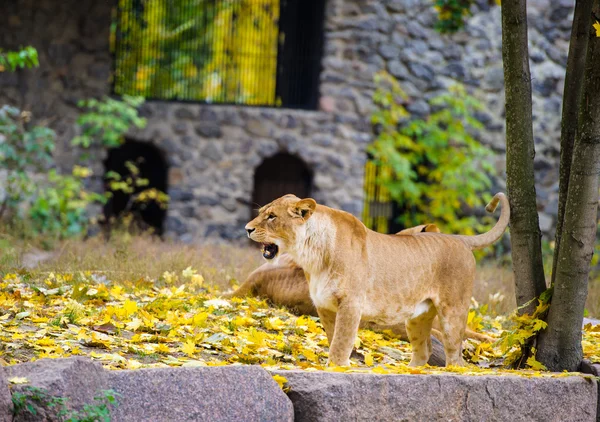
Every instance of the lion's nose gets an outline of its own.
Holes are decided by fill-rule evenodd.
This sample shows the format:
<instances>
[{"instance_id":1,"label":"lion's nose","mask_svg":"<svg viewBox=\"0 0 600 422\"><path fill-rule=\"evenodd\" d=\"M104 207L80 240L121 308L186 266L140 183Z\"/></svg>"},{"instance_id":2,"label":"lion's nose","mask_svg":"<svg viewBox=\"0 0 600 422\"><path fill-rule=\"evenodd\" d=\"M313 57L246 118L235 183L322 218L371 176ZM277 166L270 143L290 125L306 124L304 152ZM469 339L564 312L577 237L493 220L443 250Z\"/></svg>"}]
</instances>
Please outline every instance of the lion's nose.
<instances>
[{"instance_id":1,"label":"lion's nose","mask_svg":"<svg viewBox=\"0 0 600 422\"><path fill-rule=\"evenodd\" d=\"M246 227L246 230L249 237L251 233L255 231L255 229L254 228L250 228Z\"/></svg>"}]
</instances>

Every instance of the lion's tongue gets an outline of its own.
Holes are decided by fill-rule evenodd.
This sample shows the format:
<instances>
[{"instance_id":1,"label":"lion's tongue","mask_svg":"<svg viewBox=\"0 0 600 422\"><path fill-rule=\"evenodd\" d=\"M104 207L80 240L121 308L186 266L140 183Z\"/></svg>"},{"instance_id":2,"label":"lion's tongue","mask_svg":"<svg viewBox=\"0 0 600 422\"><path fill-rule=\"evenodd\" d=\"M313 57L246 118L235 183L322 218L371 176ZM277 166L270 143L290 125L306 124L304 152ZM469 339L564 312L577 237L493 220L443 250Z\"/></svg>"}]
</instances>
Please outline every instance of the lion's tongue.
<instances>
[{"instance_id":1,"label":"lion's tongue","mask_svg":"<svg viewBox=\"0 0 600 422\"><path fill-rule=\"evenodd\" d=\"M263 244L263 257L266 259L273 259L277 254L278 250L278 246L275 244Z\"/></svg>"}]
</instances>

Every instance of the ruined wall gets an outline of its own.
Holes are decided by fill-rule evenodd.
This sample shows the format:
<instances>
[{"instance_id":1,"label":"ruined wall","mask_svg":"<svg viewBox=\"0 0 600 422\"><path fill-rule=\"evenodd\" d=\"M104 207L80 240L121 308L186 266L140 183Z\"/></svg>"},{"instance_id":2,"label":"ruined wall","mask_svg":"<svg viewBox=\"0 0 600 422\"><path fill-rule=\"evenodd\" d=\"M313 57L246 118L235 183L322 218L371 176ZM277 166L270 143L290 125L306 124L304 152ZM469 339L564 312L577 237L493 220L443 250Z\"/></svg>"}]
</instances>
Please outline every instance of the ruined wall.
<instances>
[{"instance_id":1,"label":"ruined wall","mask_svg":"<svg viewBox=\"0 0 600 422\"><path fill-rule=\"evenodd\" d=\"M374 73L384 68L397 77L411 98L408 108L414 115L426 115L430 110L425 100L442 92L451 84L461 80L487 107L477 117L486 125L479 138L497 152L495 163L500 172L495 189L504 189L504 102L501 54L500 8L489 6L487 0L478 1L464 31L451 35L440 35L434 29L435 13L430 2L411 0L329 0L326 9L325 35L320 110L312 111L158 102L148 102L141 111L150 120L147 129L132 134L135 138L153 143L165 152L170 165L169 182L172 201L167 220L168 232L184 241L204 237L233 239L243 237L243 226L250 215L254 170L264 159L281 151L297 154L314 172L314 196L318 201L361 215L365 147L371 140L369 118ZM0 103L9 103L32 109L37 119L47 119L59 135L58 162L67 168L73 161L73 152L68 143L74 133L77 100L110 93L111 60L108 42L112 2L87 0L37 1L17 0L0 4L0 47L9 48L30 44L39 50L41 65L39 69L14 74L0 73ZM545 234L552 231L557 207L560 107L571 17L571 2L529 1L531 70L534 95L534 130L537 152L535 163L541 224ZM99 173L103 156L99 154L94 170Z\"/></svg>"}]
</instances>

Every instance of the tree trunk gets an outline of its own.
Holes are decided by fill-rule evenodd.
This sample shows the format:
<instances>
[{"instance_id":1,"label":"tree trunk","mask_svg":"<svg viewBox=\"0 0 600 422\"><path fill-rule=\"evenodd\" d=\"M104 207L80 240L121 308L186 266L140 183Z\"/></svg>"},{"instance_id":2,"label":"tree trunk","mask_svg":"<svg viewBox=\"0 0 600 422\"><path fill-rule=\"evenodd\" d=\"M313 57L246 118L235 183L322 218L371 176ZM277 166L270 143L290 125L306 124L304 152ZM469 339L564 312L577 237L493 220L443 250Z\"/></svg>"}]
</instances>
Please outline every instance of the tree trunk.
<instances>
[{"instance_id":1,"label":"tree trunk","mask_svg":"<svg viewBox=\"0 0 600 422\"><path fill-rule=\"evenodd\" d=\"M501 8L502 16L502 46L506 99L507 188L511 209L510 229L513 266L515 281L517 303L521 313L531 313L535 307L534 300L529 306L522 306L544 291L546 287L543 268L541 248L541 235L537 211L534 178L533 160L535 155L532 124L532 100L527 31L526 0L503 0Z\"/></svg>"},{"instance_id":2,"label":"tree trunk","mask_svg":"<svg viewBox=\"0 0 600 422\"><path fill-rule=\"evenodd\" d=\"M593 252L597 227L597 216L600 167L600 94L600 38L596 37L591 21L588 27L588 42L586 62L584 73L583 91L578 121L578 130L574 145L568 191L565 206L563 226L552 302L548 316L548 328L539 336L537 359L546 365L549 370L558 371L566 370L573 371L578 369L582 359L581 330L591 260ZM600 0L594 0L592 9L596 15L600 15Z\"/></svg>"},{"instance_id":3,"label":"tree trunk","mask_svg":"<svg viewBox=\"0 0 600 422\"><path fill-rule=\"evenodd\" d=\"M567 196L574 141L577 133L578 115L583 81L589 30L591 22L591 12L592 0L576 0L567 64L562 107L561 134L559 178L559 194L558 213L555 240L555 246L552 271L552 285L554 284L564 217L564 209Z\"/></svg>"}]
</instances>

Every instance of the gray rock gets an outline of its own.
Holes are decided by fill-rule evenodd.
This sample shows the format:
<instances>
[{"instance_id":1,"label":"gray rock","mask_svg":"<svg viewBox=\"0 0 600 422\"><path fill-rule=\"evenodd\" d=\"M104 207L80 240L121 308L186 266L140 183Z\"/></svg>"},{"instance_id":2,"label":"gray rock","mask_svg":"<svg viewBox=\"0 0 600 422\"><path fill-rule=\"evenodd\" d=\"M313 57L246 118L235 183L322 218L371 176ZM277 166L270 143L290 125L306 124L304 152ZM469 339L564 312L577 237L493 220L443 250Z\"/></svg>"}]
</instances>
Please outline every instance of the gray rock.
<instances>
[{"instance_id":1,"label":"gray rock","mask_svg":"<svg viewBox=\"0 0 600 422\"><path fill-rule=\"evenodd\" d=\"M202 151L201 153L201 157L207 160L216 161L221 161L222 157L222 153L219 148L215 142L210 142Z\"/></svg>"},{"instance_id":2,"label":"gray rock","mask_svg":"<svg viewBox=\"0 0 600 422\"><path fill-rule=\"evenodd\" d=\"M265 137L269 136L269 130L267 126L263 120L252 119L247 122L247 128L248 132L256 136L261 137Z\"/></svg>"},{"instance_id":3,"label":"gray rock","mask_svg":"<svg viewBox=\"0 0 600 422\"><path fill-rule=\"evenodd\" d=\"M389 61L388 66L389 72L395 77L401 79L406 79L409 75L408 69L406 67L400 60L394 60L390 62Z\"/></svg>"},{"instance_id":4,"label":"gray rock","mask_svg":"<svg viewBox=\"0 0 600 422\"><path fill-rule=\"evenodd\" d=\"M216 111L218 109L213 106L205 106L200 110L199 119L200 121L217 122L219 121L218 115Z\"/></svg>"},{"instance_id":5,"label":"gray rock","mask_svg":"<svg viewBox=\"0 0 600 422\"><path fill-rule=\"evenodd\" d=\"M432 67L426 64L422 63L415 63L413 62L408 65L412 74L416 77L425 81L430 82L434 79L434 71Z\"/></svg>"},{"instance_id":6,"label":"gray rock","mask_svg":"<svg viewBox=\"0 0 600 422\"><path fill-rule=\"evenodd\" d=\"M192 120L194 119L194 115L192 111L191 112L189 108L184 107L180 107L175 110L174 115L177 119L188 120Z\"/></svg>"},{"instance_id":7,"label":"gray rock","mask_svg":"<svg viewBox=\"0 0 600 422\"><path fill-rule=\"evenodd\" d=\"M181 235L185 233L186 233L186 226L181 220L181 219L177 217L172 215L168 215L166 219L166 230L169 232L175 233L177 235Z\"/></svg>"},{"instance_id":8,"label":"gray rock","mask_svg":"<svg viewBox=\"0 0 600 422\"><path fill-rule=\"evenodd\" d=\"M543 212L539 212L539 221L540 229L543 233L547 233L551 231L554 226L554 220L551 215L547 214Z\"/></svg>"},{"instance_id":9,"label":"gray rock","mask_svg":"<svg viewBox=\"0 0 600 422\"><path fill-rule=\"evenodd\" d=\"M228 366L230 367L144 369L133 371L114 371L109 374L110 387L123 396L118 407L112 410L112 419L121 422L136 421L155 422L173 421L292 421L294 416L292 404L268 372L257 366Z\"/></svg>"},{"instance_id":10,"label":"gray rock","mask_svg":"<svg viewBox=\"0 0 600 422\"><path fill-rule=\"evenodd\" d=\"M325 147L329 147L333 145L333 143L331 137L332 136L320 134L315 134L312 139L313 143L320 146Z\"/></svg>"},{"instance_id":11,"label":"gray rock","mask_svg":"<svg viewBox=\"0 0 600 422\"><path fill-rule=\"evenodd\" d=\"M0 422L11 422L13 419L12 415L13 409L13 404L11 398L11 393L8 385L7 378L5 374L5 369L2 367L0 367Z\"/></svg>"},{"instance_id":12,"label":"gray rock","mask_svg":"<svg viewBox=\"0 0 600 422\"><path fill-rule=\"evenodd\" d=\"M406 107L409 112L417 117L423 117L427 116L430 112L430 107L428 103L426 101L422 100L418 100L411 103Z\"/></svg>"},{"instance_id":13,"label":"gray rock","mask_svg":"<svg viewBox=\"0 0 600 422\"><path fill-rule=\"evenodd\" d=\"M449 63L446 67L442 69L442 74L443 74L452 78L459 79L463 79L465 76L465 69L461 62L456 61L456 62Z\"/></svg>"},{"instance_id":14,"label":"gray rock","mask_svg":"<svg viewBox=\"0 0 600 422\"><path fill-rule=\"evenodd\" d=\"M488 89L494 90L498 90L502 89L504 85L504 81L503 70L502 66L499 66L492 68L487 71L484 77L484 81L485 85Z\"/></svg>"},{"instance_id":15,"label":"gray rock","mask_svg":"<svg viewBox=\"0 0 600 422\"><path fill-rule=\"evenodd\" d=\"M208 122L204 121L195 126L195 132L200 136L206 138L221 138L222 132L218 124L212 122Z\"/></svg>"},{"instance_id":16,"label":"gray rock","mask_svg":"<svg viewBox=\"0 0 600 422\"><path fill-rule=\"evenodd\" d=\"M297 152L299 149L299 144L298 139L294 136L290 134L285 134L277 139L278 146L279 144L280 149L292 154Z\"/></svg>"},{"instance_id":17,"label":"gray rock","mask_svg":"<svg viewBox=\"0 0 600 422\"><path fill-rule=\"evenodd\" d=\"M393 44L387 43L384 44L379 47L379 52L383 58L388 59L393 59L399 57L400 53L400 51L399 47Z\"/></svg>"},{"instance_id":18,"label":"gray rock","mask_svg":"<svg viewBox=\"0 0 600 422\"><path fill-rule=\"evenodd\" d=\"M578 376L563 378L526 378L511 376L485 376L433 375L425 376L327 373L321 372L276 371L286 378L291 389L288 395L294 404L295 421L363 420L376 421L404 420L409 421L473 421L477 420L502 421L594 421L596 414L597 385Z\"/></svg>"},{"instance_id":19,"label":"gray rock","mask_svg":"<svg viewBox=\"0 0 600 422\"><path fill-rule=\"evenodd\" d=\"M198 197L197 202L200 205L206 205L213 206L218 204L219 203L218 199L217 199L213 197L203 195Z\"/></svg>"},{"instance_id":20,"label":"gray rock","mask_svg":"<svg viewBox=\"0 0 600 422\"><path fill-rule=\"evenodd\" d=\"M74 357L65 359L46 359L5 367L7 377L25 377L29 382L25 384L13 384L12 393L18 392L27 395L31 395L31 387L40 388L50 396L60 398L67 398L66 406L71 409L80 409L86 404L93 404L96 396L109 385L107 374L100 365L93 362L88 358L80 357ZM33 414L24 409L16 415L14 421L34 421L47 420L58 420L56 414L59 409L48 407L46 402L38 400L28 400L28 404L32 405L37 413Z\"/></svg>"},{"instance_id":21,"label":"gray rock","mask_svg":"<svg viewBox=\"0 0 600 422\"><path fill-rule=\"evenodd\" d=\"M419 5L419 0L390 0L387 6L391 11L396 12L405 12L410 10Z\"/></svg>"},{"instance_id":22,"label":"gray rock","mask_svg":"<svg viewBox=\"0 0 600 422\"><path fill-rule=\"evenodd\" d=\"M186 133L187 131L187 123L185 122L175 122L172 126L172 128L173 132L179 135L182 135Z\"/></svg>"}]
</instances>

